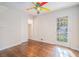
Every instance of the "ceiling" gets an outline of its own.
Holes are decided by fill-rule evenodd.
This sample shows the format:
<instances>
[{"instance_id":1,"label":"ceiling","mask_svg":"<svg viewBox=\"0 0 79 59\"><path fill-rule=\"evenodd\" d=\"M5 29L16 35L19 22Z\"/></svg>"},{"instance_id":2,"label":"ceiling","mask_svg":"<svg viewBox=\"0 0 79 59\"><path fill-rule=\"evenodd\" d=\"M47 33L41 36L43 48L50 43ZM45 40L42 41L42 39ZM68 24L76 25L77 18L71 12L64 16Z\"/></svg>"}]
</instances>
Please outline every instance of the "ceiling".
<instances>
[{"instance_id":1,"label":"ceiling","mask_svg":"<svg viewBox=\"0 0 79 59\"><path fill-rule=\"evenodd\" d=\"M34 15L37 15L37 12L36 11L28 10L30 11L25 10L35 5L30 2L0 2L0 12L4 9L7 9L3 7L3 9L2 8L1 6L3 6L17 9L24 11L27 13ZM50 9L50 11L48 12L50 12L60 9L67 8L72 6L77 5L79 4L78 2L49 2L45 5L43 6L46 7ZM47 12L41 12L40 14L49 13ZM2 9L2 10L1 11L1 9Z\"/></svg>"}]
</instances>

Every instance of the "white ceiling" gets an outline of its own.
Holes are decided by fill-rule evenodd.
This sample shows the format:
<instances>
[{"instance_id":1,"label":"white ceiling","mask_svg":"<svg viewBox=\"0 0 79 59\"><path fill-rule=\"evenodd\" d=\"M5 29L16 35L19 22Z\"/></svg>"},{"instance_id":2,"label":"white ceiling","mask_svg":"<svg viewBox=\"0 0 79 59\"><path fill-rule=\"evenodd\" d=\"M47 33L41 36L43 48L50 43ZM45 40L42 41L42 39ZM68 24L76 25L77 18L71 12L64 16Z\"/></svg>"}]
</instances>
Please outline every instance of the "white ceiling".
<instances>
[{"instance_id":1,"label":"white ceiling","mask_svg":"<svg viewBox=\"0 0 79 59\"><path fill-rule=\"evenodd\" d=\"M32 11L32 10L29 11L25 10L33 6L34 6L31 2L0 2L0 13L3 9L6 9L4 8L1 10L2 7L1 6L7 6L5 7L15 8L20 10L25 11L30 14L35 15L37 15L37 13ZM47 4L43 6L46 7L50 9L50 12L60 9L67 8L72 6L77 5L79 4L78 2L50 2ZM49 13L47 12L41 12L40 14Z\"/></svg>"}]
</instances>

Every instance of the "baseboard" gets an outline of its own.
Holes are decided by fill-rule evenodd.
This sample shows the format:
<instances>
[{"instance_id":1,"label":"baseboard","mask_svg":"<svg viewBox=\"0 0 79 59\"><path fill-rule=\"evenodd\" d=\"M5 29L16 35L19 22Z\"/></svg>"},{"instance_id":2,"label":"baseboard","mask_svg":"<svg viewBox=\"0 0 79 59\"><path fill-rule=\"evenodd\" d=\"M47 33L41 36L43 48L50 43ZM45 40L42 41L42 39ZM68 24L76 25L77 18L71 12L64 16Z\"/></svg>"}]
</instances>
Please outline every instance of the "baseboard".
<instances>
[{"instance_id":1,"label":"baseboard","mask_svg":"<svg viewBox=\"0 0 79 59\"><path fill-rule=\"evenodd\" d=\"M19 43L11 45L12 46L3 47L5 48L0 48L0 51L11 48L19 45L25 42L19 42Z\"/></svg>"},{"instance_id":2,"label":"baseboard","mask_svg":"<svg viewBox=\"0 0 79 59\"><path fill-rule=\"evenodd\" d=\"M64 47L71 49L78 51L79 51L79 49L70 47L71 46L66 46L54 43L51 43L43 41L37 40L33 40L36 41L41 42L53 45L56 45ZM34 39L29 39L32 40Z\"/></svg>"},{"instance_id":3,"label":"baseboard","mask_svg":"<svg viewBox=\"0 0 79 59\"><path fill-rule=\"evenodd\" d=\"M74 50L79 51L79 49L70 47L70 48Z\"/></svg>"},{"instance_id":4,"label":"baseboard","mask_svg":"<svg viewBox=\"0 0 79 59\"><path fill-rule=\"evenodd\" d=\"M54 43L50 43L45 41L37 40L30 39L28 40L38 41L36 42L41 42L49 44L54 44L57 45Z\"/></svg>"}]
</instances>

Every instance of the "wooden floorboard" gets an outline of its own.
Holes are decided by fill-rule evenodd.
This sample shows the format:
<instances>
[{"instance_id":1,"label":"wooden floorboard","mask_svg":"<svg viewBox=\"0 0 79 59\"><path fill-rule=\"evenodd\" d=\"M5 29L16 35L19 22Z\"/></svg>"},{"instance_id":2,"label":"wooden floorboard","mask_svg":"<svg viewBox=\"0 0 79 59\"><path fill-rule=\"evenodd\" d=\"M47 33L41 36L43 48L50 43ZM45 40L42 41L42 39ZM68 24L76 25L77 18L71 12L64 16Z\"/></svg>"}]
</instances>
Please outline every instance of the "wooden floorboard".
<instances>
[{"instance_id":1,"label":"wooden floorboard","mask_svg":"<svg viewBox=\"0 0 79 59\"><path fill-rule=\"evenodd\" d=\"M74 50L66 47L55 45L45 43L32 40L29 40L29 41L17 46L7 49L6 49L2 51L0 51L0 57L79 57L79 51Z\"/></svg>"}]
</instances>

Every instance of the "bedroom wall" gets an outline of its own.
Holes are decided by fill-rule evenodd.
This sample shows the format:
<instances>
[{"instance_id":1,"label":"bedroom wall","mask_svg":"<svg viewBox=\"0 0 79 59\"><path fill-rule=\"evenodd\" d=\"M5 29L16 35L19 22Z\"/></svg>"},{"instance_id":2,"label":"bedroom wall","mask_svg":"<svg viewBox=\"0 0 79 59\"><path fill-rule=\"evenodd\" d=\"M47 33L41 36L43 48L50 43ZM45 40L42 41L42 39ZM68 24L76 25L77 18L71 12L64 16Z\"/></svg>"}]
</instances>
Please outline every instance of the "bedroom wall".
<instances>
[{"instance_id":1,"label":"bedroom wall","mask_svg":"<svg viewBox=\"0 0 79 59\"><path fill-rule=\"evenodd\" d=\"M7 48L12 47L16 45L21 44L23 42L29 41L28 40L28 26L27 28L28 24L27 26L28 22L27 24L28 17L27 13L20 11L16 9L9 8L5 7L8 8L4 11L0 13L0 50L6 49ZM2 9L3 8L0 9L1 11ZM5 8L4 7L4 9L5 9Z\"/></svg>"},{"instance_id":2,"label":"bedroom wall","mask_svg":"<svg viewBox=\"0 0 79 59\"><path fill-rule=\"evenodd\" d=\"M34 28L33 31L34 29L33 33L34 32L33 36L34 34L33 39L34 40L50 43L53 44L57 44L65 46L70 47L74 49L79 50L79 42L78 44L79 38L78 34L79 30L79 25L78 27L79 23L78 25L79 19L79 13L78 9L79 11L79 6L75 6L73 7L67 8L59 10L53 11L52 13L40 15L35 18L34 21L33 26L34 24ZM63 42L61 42L57 41L57 34L56 36L57 32L56 30L57 26L57 18L59 17L63 17L64 16L68 16L68 42L67 43ZM42 37L43 40L41 40Z\"/></svg>"}]
</instances>

